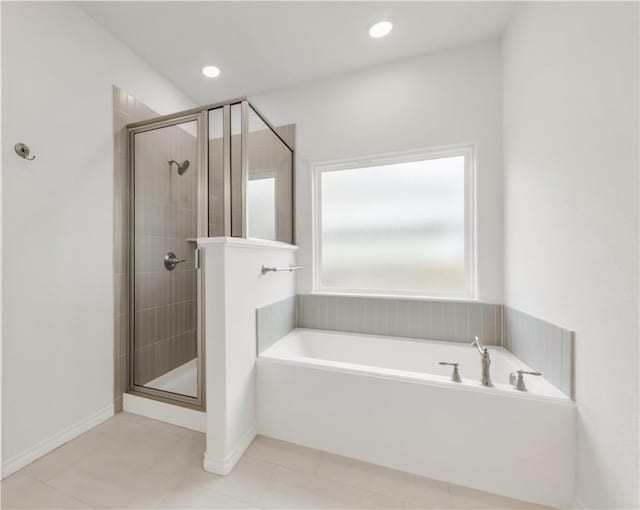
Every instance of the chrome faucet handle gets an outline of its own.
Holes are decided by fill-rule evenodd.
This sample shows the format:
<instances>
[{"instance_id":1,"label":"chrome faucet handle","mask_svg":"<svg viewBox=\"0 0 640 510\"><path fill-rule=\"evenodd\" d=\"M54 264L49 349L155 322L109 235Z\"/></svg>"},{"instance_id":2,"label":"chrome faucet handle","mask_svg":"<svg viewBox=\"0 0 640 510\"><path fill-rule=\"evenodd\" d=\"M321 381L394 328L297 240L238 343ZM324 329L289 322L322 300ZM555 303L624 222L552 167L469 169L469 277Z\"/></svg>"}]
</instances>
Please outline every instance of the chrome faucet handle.
<instances>
[{"instance_id":1,"label":"chrome faucet handle","mask_svg":"<svg viewBox=\"0 0 640 510\"><path fill-rule=\"evenodd\" d=\"M524 379L524 375L541 376L541 372L533 371L517 370L515 373L511 373L509 379L511 384L516 390L521 391L528 391Z\"/></svg>"},{"instance_id":2,"label":"chrome faucet handle","mask_svg":"<svg viewBox=\"0 0 640 510\"><path fill-rule=\"evenodd\" d=\"M440 360L439 365L448 366L454 366L453 371L451 379L454 382L458 383L462 382L459 372L458 365L459 367L459 363L447 362L441 361Z\"/></svg>"},{"instance_id":3,"label":"chrome faucet handle","mask_svg":"<svg viewBox=\"0 0 640 510\"><path fill-rule=\"evenodd\" d=\"M177 264L186 262L186 259L178 259L173 252L167 252L163 260L165 269L169 271L174 270Z\"/></svg>"}]
</instances>

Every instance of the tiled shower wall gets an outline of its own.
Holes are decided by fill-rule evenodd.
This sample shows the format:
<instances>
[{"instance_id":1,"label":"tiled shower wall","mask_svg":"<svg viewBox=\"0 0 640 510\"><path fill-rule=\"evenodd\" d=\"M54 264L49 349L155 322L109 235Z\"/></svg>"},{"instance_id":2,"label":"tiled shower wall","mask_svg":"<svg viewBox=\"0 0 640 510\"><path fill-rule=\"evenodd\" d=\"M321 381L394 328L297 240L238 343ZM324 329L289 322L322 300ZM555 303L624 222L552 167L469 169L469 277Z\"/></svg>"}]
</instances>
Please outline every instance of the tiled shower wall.
<instances>
[{"instance_id":1,"label":"tiled shower wall","mask_svg":"<svg viewBox=\"0 0 640 510\"><path fill-rule=\"evenodd\" d=\"M114 85L113 91L114 125L114 315L114 405L116 413L122 410L122 397L127 385L128 351L129 297L128 292L129 262L127 245L128 241L128 228L129 214L127 190L127 124L154 117L158 114L139 102L135 98Z\"/></svg>"},{"instance_id":2,"label":"tiled shower wall","mask_svg":"<svg viewBox=\"0 0 640 510\"><path fill-rule=\"evenodd\" d=\"M159 223L166 221L168 210L157 203L148 209L148 220L154 217L159 221L154 224L149 221L148 244L157 243L161 251L146 254L157 263L144 276L139 275L138 288L142 289L142 300L136 308L138 317L136 334L141 342L137 354L142 362L138 373L139 383L146 382L178 365L195 357L195 303L185 297L195 295L195 271L192 279L189 268L193 267L193 247L185 238L195 236L182 221L169 227L172 231L158 231ZM128 256L129 215L127 189L127 124L155 117L160 115L114 85L113 90L114 122L114 373L114 405L116 412L122 410L122 397L127 387L129 331ZM210 141L210 209L209 226L211 235L220 235L223 230L222 183L215 180L221 175L222 159L222 140L217 138ZM168 292L177 294L174 301L168 300L167 295L153 280L168 275L164 268L157 272L165 247L161 242L169 242L177 256L189 259L169 275ZM167 160L191 159L192 166L183 177L194 178L196 158L178 154L180 141L166 139L158 145L159 152L171 147L170 153L162 154L158 165L168 171ZM278 132L291 146L295 147L295 125L276 127ZM221 111L210 122L221 122ZM184 138L182 142L191 144L191 140ZM178 136L184 137L185 133L177 132Z\"/></svg>"},{"instance_id":3,"label":"tiled shower wall","mask_svg":"<svg viewBox=\"0 0 640 510\"><path fill-rule=\"evenodd\" d=\"M475 336L479 336L484 344L501 346L510 351L530 367L543 373L546 379L568 396L573 398L573 350L574 334L568 330L499 304L469 303L364 297L313 295L300 295L257 309L257 352L261 352L290 331L297 327L457 342L468 342Z\"/></svg>"},{"instance_id":4,"label":"tiled shower wall","mask_svg":"<svg viewBox=\"0 0 640 510\"><path fill-rule=\"evenodd\" d=\"M129 230L128 184L127 165L127 124L158 116L158 113L149 108L124 91L114 86L113 91L114 123L114 405L116 412L122 411L122 397L127 387L129 331L129 294L128 290L129 266L128 240ZM177 347L185 339L161 343L166 338L163 331L175 332L174 328L184 332L184 324L180 324L182 314L178 314L178 306L170 305L160 290L149 285L148 289L143 286L143 294L158 294L158 301L151 301L149 306L145 305L143 316L139 322L144 332L139 332L145 340L144 346L149 354L143 370L140 375L142 379L152 378L154 374L167 370L172 364L167 360L176 359L181 360L191 355L190 350ZM189 278L174 278L170 291L188 292ZM165 235L156 230L156 237L161 238ZM186 351L187 355L181 358L177 353ZM168 157L167 161L172 158L179 159L179 155ZM181 255L180 250L174 249L176 255ZM195 159L191 169L194 175ZM193 267L193 258L187 264ZM154 348L148 348L155 343ZM147 368L151 365L155 368Z\"/></svg>"},{"instance_id":5,"label":"tiled shower wall","mask_svg":"<svg viewBox=\"0 0 640 510\"><path fill-rule=\"evenodd\" d=\"M143 385L197 357L197 273L194 266L195 239L197 235L197 154L196 122L186 124L166 127L136 135L135 168L135 223L136 227L135 258L135 384ZM163 261L167 252L172 252L180 259L187 259L169 272L164 266ZM169 167L168 160L189 161L191 166L180 176L175 164Z\"/></svg>"}]
</instances>

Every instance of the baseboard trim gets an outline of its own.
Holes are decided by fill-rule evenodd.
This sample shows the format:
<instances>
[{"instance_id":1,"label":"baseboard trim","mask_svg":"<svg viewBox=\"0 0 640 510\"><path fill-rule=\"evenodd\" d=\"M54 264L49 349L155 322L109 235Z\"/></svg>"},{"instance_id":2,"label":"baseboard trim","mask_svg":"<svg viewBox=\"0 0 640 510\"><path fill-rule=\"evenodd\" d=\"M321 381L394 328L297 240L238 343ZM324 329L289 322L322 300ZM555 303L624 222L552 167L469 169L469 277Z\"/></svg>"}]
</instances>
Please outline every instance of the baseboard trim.
<instances>
[{"instance_id":1,"label":"baseboard trim","mask_svg":"<svg viewBox=\"0 0 640 510\"><path fill-rule=\"evenodd\" d=\"M114 406L111 404L96 413L64 429L58 433L38 443L24 451L16 455L2 463L2 469L1 478L5 478L59 447L107 420L114 415Z\"/></svg>"},{"instance_id":2,"label":"baseboard trim","mask_svg":"<svg viewBox=\"0 0 640 510\"><path fill-rule=\"evenodd\" d=\"M204 412L175 405L127 393L123 394L123 410L129 412L199 432L206 432L206 413Z\"/></svg>"},{"instance_id":3,"label":"baseboard trim","mask_svg":"<svg viewBox=\"0 0 640 510\"><path fill-rule=\"evenodd\" d=\"M252 427L242 438L236 445L232 452L224 458L218 458L211 456L205 452L203 466L206 471L223 476L229 474L233 469L256 436L256 427Z\"/></svg>"}]
</instances>

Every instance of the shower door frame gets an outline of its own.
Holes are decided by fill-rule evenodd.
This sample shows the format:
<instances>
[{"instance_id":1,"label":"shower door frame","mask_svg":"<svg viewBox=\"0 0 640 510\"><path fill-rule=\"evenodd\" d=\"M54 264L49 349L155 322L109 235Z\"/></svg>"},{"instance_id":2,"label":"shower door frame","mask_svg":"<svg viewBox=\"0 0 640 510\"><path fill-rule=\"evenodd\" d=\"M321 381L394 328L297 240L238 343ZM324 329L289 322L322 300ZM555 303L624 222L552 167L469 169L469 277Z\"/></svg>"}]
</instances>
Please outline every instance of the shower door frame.
<instances>
[{"instance_id":1,"label":"shower door frame","mask_svg":"<svg viewBox=\"0 0 640 510\"><path fill-rule=\"evenodd\" d=\"M134 123L128 125L128 155L129 233L128 237L129 271L128 291L129 295L128 354L127 393L133 394L198 410L205 410L204 315L204 292L199 249L196 244L195 253L197 277L196 297L197 309L197 389L195 397L152 388L135 384L135 135L146 132L169 127L196 120L197 132L196 140L197 144L197 226L196 230L198 238L208 236L208 110L199 109L195 111L179 112L175 114Z\"/></svg>"},{"instance_id":2,"label":"shower door frame","mask_svg":"<svg viewBox=\"0 0 640 510\"><path fill-rule=\"evenodd\" d=\"M197 397L191 397L135 384L134 375L135 343L135 145L135 134L197 120L198 175L197 182L197 238L216 236L246 238L248 233L247 216L247 187L249 179L248 141L249 129L249 114L250 108L291 153L291 245L296 243L295 228L295 151L270 122L245 96L202 106L171 114L128 124L128 152L127 161L129 205L128 260L129 276L128 289L129 301L127 393L198 410L205 411L206 370L205 361L205 331L204 268L201 263L200 249L196 246L197 284L197 352L198 356ZM218 109L223 112L223 163L221 168L223 188L223 220L220 230L209 233L209 112ZM240 167L232 169L231 158L232 143L231 108L239 104L241 117L240 150ZM241 188L240 204L233 204L232 189L239 181ZM240 207L240 221L234 222L233 207Z\"/></svg>"}]
</instances>

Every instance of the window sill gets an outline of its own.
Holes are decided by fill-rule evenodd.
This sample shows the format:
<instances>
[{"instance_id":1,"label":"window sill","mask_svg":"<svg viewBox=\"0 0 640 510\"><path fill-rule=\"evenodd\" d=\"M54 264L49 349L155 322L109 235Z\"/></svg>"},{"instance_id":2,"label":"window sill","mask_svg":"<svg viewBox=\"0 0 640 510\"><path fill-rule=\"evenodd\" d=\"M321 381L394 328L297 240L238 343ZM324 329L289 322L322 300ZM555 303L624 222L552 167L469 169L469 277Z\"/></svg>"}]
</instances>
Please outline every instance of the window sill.
<instances>
[{"instance_id":1,"label":"window sill","mask_svg":"<svg viewBox=\"0 0 640 510\"><path fill-rule=\"evenodd\" d=\"M392 299L418 301L430 301L460 303L480 303L491 304L477 298L462 296L442 296L432 295L410 294L376 293L333 291L320 289L308 293L308 295L320 296L343 297Z\"/></svg>"}]
</instances>

